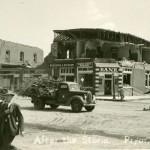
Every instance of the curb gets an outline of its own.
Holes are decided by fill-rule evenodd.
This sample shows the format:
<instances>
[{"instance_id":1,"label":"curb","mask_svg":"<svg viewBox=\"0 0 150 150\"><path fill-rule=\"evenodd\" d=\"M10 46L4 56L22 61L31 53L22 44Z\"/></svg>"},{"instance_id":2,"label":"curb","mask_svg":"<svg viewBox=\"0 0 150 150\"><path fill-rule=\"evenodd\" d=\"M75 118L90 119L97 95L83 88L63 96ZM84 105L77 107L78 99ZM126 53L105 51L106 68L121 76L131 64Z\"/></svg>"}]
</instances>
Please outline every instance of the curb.
<instances>
[{"instance_id":1,"label":"curb","mask_svg":"<svg viewBox=\"0 0 150 150\"><path fill-rule=\"evenodd\" d=\"M140 97L136 96L138 97L132 96L130 97L125 97L125 99L124 100L116 99L115 100L111 97L96 97L95 96L96 100L109 101L119 101L117 102L127 101L140 100L150 100L150 97L145 96L147 97L142 96L144 97Z\"/></svg>"}]
</instances>

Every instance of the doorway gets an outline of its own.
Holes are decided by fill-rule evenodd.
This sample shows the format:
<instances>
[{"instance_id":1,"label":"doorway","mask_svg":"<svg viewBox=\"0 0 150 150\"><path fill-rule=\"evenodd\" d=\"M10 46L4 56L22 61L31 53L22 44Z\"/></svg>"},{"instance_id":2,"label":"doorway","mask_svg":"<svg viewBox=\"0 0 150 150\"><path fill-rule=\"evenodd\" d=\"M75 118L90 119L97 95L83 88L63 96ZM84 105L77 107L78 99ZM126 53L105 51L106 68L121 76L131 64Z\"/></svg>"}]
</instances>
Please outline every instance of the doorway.
<instances>
[{"instance_id":1,"label":"doorway","mask_svg":"<svg viewBox=\"0 0 150 150\"><path fill-rule=\"evenodd\" d=\"M111 84L111 80L105 80L104 90L104 94L107 95L112 95L111 86L112 82Z\"/></svg>"}]
</instances>

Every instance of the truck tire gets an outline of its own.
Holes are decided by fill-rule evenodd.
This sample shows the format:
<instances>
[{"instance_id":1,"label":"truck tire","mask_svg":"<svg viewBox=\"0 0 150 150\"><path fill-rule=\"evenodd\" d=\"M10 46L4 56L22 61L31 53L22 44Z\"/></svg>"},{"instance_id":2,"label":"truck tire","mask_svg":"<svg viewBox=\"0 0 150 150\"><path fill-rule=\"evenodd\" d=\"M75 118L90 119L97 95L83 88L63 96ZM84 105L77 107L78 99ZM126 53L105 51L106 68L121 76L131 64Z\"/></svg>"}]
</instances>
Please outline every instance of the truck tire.
<instances>
[{"instance_id":1,"label":"truck tire","mask_svg":"<svg viewBox=\"0 0 150 150\"><path fill-rule=\"evenodd\" d=\"M34 108L38 110L40 110L44 109L45 105L44 101L41 99L38 98L34 100Z\"/></svg>"},{"instance_id":2,"label":"truck tire","mask_svg":"<svg viewBox=\"0 0 150 150\"><path fill-rule=\"evenodd\" d=\"M85 106L85 109L89 112L90 112L96 107L94 106Z\"/></svg>"},{"instance_id":3,"label":"truck tire","mask_svg":"<svg viewBox=\"0 0 150 150\"><path fill-rule=\"evenodd\" d=\"M81 111L83 106L81 102L78 100L73 100L71 104L72 111L75 112L80 112Z\"/></svg>"},{"instance_id":4,"label":"truck tire","mask_svg":"<svg viewBox=\"0 0 150 150\"><path fill-rule=\"evenodd\" d=\"M50 103L50 107L53 109L55 109L59 107L59 105L51 104Z\"/></svg>"}]
</instances>

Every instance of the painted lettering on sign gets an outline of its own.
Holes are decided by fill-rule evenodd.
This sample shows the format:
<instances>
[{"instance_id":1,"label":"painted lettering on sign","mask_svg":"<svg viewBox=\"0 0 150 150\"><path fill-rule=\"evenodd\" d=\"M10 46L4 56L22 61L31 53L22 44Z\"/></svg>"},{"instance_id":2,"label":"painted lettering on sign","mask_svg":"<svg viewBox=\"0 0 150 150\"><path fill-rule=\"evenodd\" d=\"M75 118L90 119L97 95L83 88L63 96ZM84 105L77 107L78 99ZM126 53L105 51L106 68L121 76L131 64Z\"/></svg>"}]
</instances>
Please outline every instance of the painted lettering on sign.
<instances>
[{"instance_id":1,"label":"painted lettering on sign","mask_svg":"<svg viewBox=\"0 0 150 150\"><path fill-rule=\"evenodd\" d=\"M61 64L63 68L64 67L74 67L74 64Z\"/></svg>"},{"instance_id":2,"label":"painted lettering on sign","mask_svg":"<svg viewBox=\"0 0 150 150\"><path fill-rule=\"evenodd\" d=\"M50 64L50 67L74 67L74 64Z\"/></svg>"},{"instance_id":3,"label":"painted lettering on sign","mask_svg":"<svg viewBox=\"0 0 150 150\"><path fill-rule=\"evenodd\" d=\"M118 69L120 68L110 68L102 67L104 68L99 68L99 71L102 72L118 72Z\"/></svg>"},{"instance_id":4,"label":"painted lettering on sign","mask_svg":"<svg viewBox=\"0 0 150 150\"><path fill-rule=\"evenodd\" d=\"M61 67L61 64L50 64L50 67Z\"/></svg>"},{"instance_id":5,"label":"painted lettering on sign","mask_svg":"<svg viewBox=\"0 0 150 150\"><path fill-rule=\"evenodd\" d=\"M81 67L86 67L93 66L93 63L91 62L87 62L83 63L78 63L77 65Z\"/></svg>"}]
</instances>

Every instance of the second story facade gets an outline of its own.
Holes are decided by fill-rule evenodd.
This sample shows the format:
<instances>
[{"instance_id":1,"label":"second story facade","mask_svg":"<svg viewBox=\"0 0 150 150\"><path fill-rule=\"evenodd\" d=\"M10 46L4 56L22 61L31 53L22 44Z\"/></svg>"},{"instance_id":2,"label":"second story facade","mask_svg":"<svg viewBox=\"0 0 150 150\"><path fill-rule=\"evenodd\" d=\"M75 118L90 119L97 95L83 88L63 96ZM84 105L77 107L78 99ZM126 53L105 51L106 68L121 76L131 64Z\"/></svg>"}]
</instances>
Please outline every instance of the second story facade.
<instances>
[{"instance_id":1,"label":"second story facade","mask_svg":"<svg viewBox=\"0 0 150 150\"><path fill-rule=\"evenodd\" d=\"M39 65L42 64L43 60L43 50L40 49L36 47L33 47L16 43L8 41L2 40L0 40L0 63L5 63L19 65L26 64L26 62L28 66L28 64L33 68L34 68Z\"/></svg>"},{"instance_id":2,"label":"second story facade","mask_svg":"<svg viewBox=\"0 0 150 150\"><path fill-rule=\"evenodd\" d=\"M54 30L54 41L53 41L51 49L55 59L68 59L83 58L81 59L88 58L113 58L117 60L121 60L125 58L128 60L132 60L136 62L141 62L145 61L150 64L150 58L149 60L150 52L150 42L138 37L128 34L101 29L71 29L69 30Z\"/></svg>"}]
</instances>

